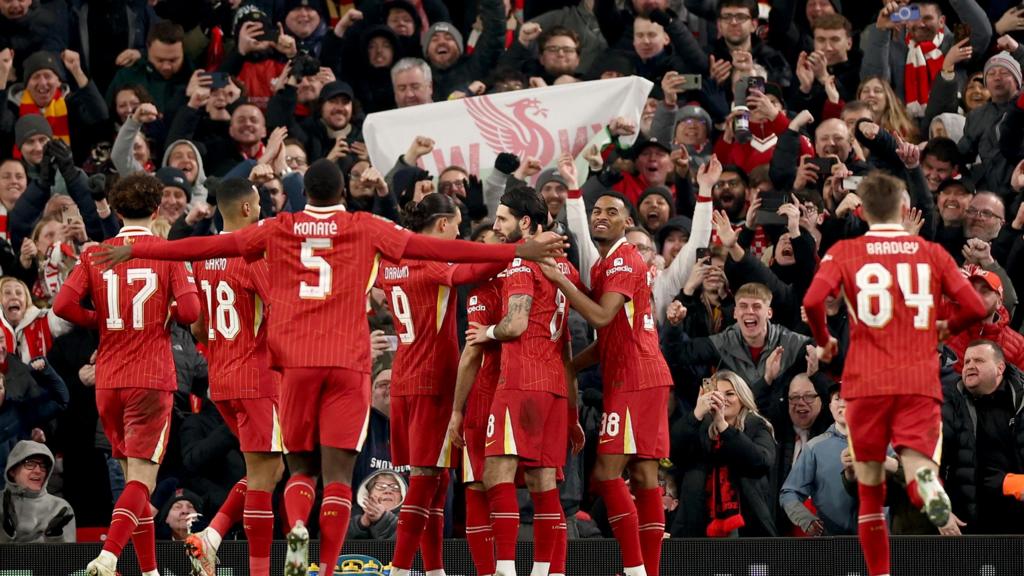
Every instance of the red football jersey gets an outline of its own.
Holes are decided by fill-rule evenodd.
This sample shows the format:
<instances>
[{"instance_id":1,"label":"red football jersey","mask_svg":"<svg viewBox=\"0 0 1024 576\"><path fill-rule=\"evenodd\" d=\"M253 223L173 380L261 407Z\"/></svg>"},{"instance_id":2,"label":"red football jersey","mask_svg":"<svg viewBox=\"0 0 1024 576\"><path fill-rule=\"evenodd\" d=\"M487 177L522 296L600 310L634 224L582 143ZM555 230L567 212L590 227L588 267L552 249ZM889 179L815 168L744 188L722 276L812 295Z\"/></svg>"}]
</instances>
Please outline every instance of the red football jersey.
<instances>
[{"instance_id":1,"label":"red football jersey","mask_svg":"<svg viewBox=\"0 0 1024 576\"><path fill-rule=\"evenodd\" d=\"M843 375L843 396L847 398L900 394L918 394L942 399L937 347L936 308L943 295L951 296L968 284L952 258L941 246L910 235L899 226L876 226L864 236L839 242L822 259L817 279L826 281L830 295L843 295L848 307L850 322L850 344Z\"/></svg>"},{"instance_id":2,"label":"red football jersey","mask_svg":"<svg viewBox=\"0 0 1024 576\"><path fill-rule=\"evenodd\" d=\"M272 367L338 367L366 373L371 371L368 324L365 320L367 295L375 280L381 257L398 261L412 233L390 221L365 212L349 213L340 205L328 207L307 206L303 212L281 214L234 233L240 250L247 260L254 261L264 257L273 275L270 284L270 303L273 310L267 325Z\"/></svg>"},{"instance_id":3,"label":"red football jersey","mask_svg":"<svg viewBox=\"0 0 1024 576\"><path fill-rule=\"evenodd\" d=\"M97 313L100 335L96 366L96 389L137 388L177 391L177 381L168 327L168 317L171 301L196 291L194 280L184 263L139 259L121 263L108 270L92 262L97 247L85 251L65 283L81 294L90 296ZM113 238L106 240L103 244L116 246L154 241L156 237L146 228L126 226Z\"/></svg>"},{"instance_id":4,"label":"red football jersey","mask_svg":"<svg viewBox=\"0 0 1024 576\"><path fill-rule=\"evenodd\" d=\"M494 393L498 383L500 373L502 346L500 342L490 341L481 345L483 358L464 408L464 425L468 427L481 427L486 425ZM502 298L501 279L496 277L490 281L477 287L470 292L467 304L467 320L473 322L486 326L498 324L502 318Z\"/></svg>"},{"instance_id":5,"label":"red football jersey","mask_svg":"<svg viewBox=\"0 0 1024 576\"><path fill-rule=\"evenodd\" d=\"M626 298L624 305L608 325L597 330L597 342L604 386L623 391L632 391L672 385L672 379L661 350L652 310L652 289L653 279L637 249L623 238L610 249L606 257L596 263L591 270L591 284L592 298L598 302L606 292L617 292Z\"/></svg>"},{"instance_id":6,"label":"red football jersey","mask_svg":"<svg viewBox=\"0 0 1024 576\"><path fill-rule=\"evenodd\" d=\"M503 274L502 317L507 316L509 300L512 296L527 295L533 297L527 329L517 338L503 342L501 365L498 388L549 392L563 397L568 395L563 360L563 351L567 337L566 333L567 299L543 274L539 264L515 258ZM580 285L578 272L566 258L557 258L557 264L564 274L576 285Z\"/></svg>"},{"instance_id":7,"label":"red football jersey","mask_svg":"<svg viewBox=\"0 0 1024 576\"><path fill-rule=\"evenodd\" d=\"M455 319L456 293L452 288L452 277L456 269L455 265L438 262L411 260L396 263L384 261L377 281L385 292L399 342L393 361L391 395L396 396L450 394L454 389L459 359L458 342Z\"/></svg>"},{"instance_id":8,"label":"red football jersey","mask_svg":"<svg viewBox=\"0 0 1024 576\"><path fill-rule=\"evenodd\" d=\"M214 401L274 397L278 395L278 372L271 370L267 345L266 312L269 290L269 273L265 259L248 263L241 257L229 258L216 258L193 263L193 270L201 297L205 298L205 315L207 328L209 368L209 398Z\"/></svg>"}]
</instances>

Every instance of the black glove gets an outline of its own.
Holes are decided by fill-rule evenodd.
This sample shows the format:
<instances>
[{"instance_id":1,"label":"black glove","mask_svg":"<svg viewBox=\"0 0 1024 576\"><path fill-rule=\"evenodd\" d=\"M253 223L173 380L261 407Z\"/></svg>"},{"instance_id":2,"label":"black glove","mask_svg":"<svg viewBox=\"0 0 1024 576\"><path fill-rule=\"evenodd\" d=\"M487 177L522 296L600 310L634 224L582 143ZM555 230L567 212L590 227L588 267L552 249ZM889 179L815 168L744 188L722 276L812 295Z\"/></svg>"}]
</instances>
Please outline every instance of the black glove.
<instances>
[{"instance_id":1,"label":"black glove","mask_svg":"<svg viewBox=\"0 0 1024 576\"><path fill-rule=\"evenodd\" d=\"M5 490L4 493L2 508L2 528L4 532L9 538L14 539L16 535L17 518L12 498L12 494L9 490Z\"/></svg>"},{"instance_id":2,"label":"black glove","mask_svg":"<svg viewBox=\"0 0 1024 576\"><path fill-rule=\"evenodd\" d=\"M497 170L505 174L510 175L520 166L520 159L515 154L504 152L497 154L494 165Z\"/></svg>"},{"instance_id":3,"label":"black glove","mask_svg":"<svg viewBox=\"0 0 1024 576\"><path fill-rule=\"evenodd\" d=\"M69 507L64 506L58 513L49 523L46 528L44 534L47 537L58 537L62 535L64 529L74 518L74 514Z\"/></svg>"},{"instance_id":4,"label":"black glove","mask_svg":"<svg viewBox=\"0 0 1024 576\"><path fill-rule=\"evenodd\" d=\"M46 152L52 157L54 165L64 178L69 182L75 174L76 169L71 149L68 145L58 138L52 138L46 145Z\"/></svg>"},{"instance_id":5,"label":"black glove","mask_svg":"<svg viewBox=\"0 0 1024 576\"><path fill-rule=\"evenodd\" d=\"M93 200L98 202L107 199L106 186L106 174L98 173L89 177L87 185Z\"/></svg>"},{"instance_id":6,"label":"black glove","mask_svg":"<svg viewBox=\"0 0 1024 576\"><path fill-rule=\"evenodd\" d=\"M623 179L623 176L620 171L609 165L599 172L597 176L598 181L604 186L608 188L612 187Z\"/></svg>"},{"instance_id":7,"label":"black glove","mask_svg":"<svg viewBox=\"0 0 1024 576\"><path fill-rule=\"evenodd\" d=\"M648 14L648 19L653 22L660 25L664 28L668 28L672 21L671 16L667 12L660 9L655 9Z\"/></svg>"},{"instance_id":8,"label":"black glove","mask_svg":"<svg viewBox=\"0 0 1024 576\"><path fill-rule=\"evenodd\" d=\"M465 203L471 220L478 220L486 217L489 212L483 198L483 185L479 178L475 175L469 175L466 188L466 198Z\"/></svg>"}]
</instances>

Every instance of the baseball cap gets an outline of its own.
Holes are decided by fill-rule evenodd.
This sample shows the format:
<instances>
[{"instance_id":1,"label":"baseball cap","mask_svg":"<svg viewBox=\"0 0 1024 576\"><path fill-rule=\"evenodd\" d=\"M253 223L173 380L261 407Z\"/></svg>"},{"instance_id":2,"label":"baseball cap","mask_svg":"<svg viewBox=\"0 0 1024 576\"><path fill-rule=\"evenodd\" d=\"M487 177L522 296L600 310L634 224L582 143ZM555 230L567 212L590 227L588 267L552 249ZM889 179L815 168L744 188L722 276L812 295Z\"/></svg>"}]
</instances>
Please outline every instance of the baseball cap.
<instances>
[{"instance_id":1,"label":"baseball cap","mask_svg":"<svg viewBox=\"0 0 1024 576\"><path fill-rule=\"evenodd\" d=\"M973 195L977 192L975 188L967 179L949 177L943 180L939 185L936 192L937 194L952 186L957 186L965 190L968 194Z\"/></svg>"},{"instance_id":2,"label":"baseball cap","mask_svg":"<svg viewBox=\"0 0 1024 576\"><path fill-rule=\"evenodd\" d=\"M659 250L672 231L680 231L689 236L691 232L692 225L692 221L689 217L683 216L675 216L667 221L662 227L657 230L656 235L656 239Z\"/></svg>"},{"instance_id":3,"label":"baseball cap","mask_svg":"<svg viewBox=\"0 0 1024 576\"><path fill-rule=\"evenodd\" d=\"M652 138L648 138L640 137L630 150L632 158L636 158L647 148L652 146L657 147L663 150L667 153L671 154L672 150L669 144L660 140L656 137Z\"/></svg>"},{"instance_id":4,"label":"baseball cap","mask_svg":"<svg viewBox=\"0 0 1024 576\"><path fill-rule=\"evenodd\" d=\"M326 85L321 89L320 98L321 102L325 102L339 96L347 96L350 100L354 100L354 92L352 88L347 82L337 80Z\"/></svg>"},{"instance_id":5,"label":"baseball cap","mask_svg":"<svg viewBox=\"0 0 1024 576\"><path fill-rule=\"evenodd\" d=\"M985 270L977 265L970 264L965 266L961 271L964 276L969 281L976 279L981 279L994 291L998 293L1002 298L1003 294L1003 285L999 276L993 272Z\"/></svg>"}]
</instances>

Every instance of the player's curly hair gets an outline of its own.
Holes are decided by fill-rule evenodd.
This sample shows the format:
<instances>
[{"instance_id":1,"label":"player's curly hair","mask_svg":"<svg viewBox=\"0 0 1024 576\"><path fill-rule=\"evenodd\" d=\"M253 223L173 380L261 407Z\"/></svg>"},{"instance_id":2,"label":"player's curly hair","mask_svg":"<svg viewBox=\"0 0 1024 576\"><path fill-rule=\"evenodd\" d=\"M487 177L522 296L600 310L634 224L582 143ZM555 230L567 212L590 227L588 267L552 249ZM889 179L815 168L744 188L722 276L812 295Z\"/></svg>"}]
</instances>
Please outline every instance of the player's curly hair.
<instances>
[{"instance_id":1,"label":"player's curly hair","mask_svg":"<svg viewBox=\"0 0 1024 576\"><path fill-rule=\"evenodd\" d=\"M119 179L109 194L109 201L113 210L125 218L134 219L146 218L152 215L160 205L163 192L163 184L154 176L141 175L132 175Z\"/></svg>"},{"instance_id":2,"label":"player's curly hair","mask_svg":"<svg viewBox=\"0 0 1024 576\"><path fill-rule=\"evenodd\" d=\"M403 209L402 220L404 226L412 231L420 233L432 226L440 217L451 218L458 212L458 208L452 200L445 194L435 192L424 196L418 203L408 202Z\"/></svg>"}]
</instances>

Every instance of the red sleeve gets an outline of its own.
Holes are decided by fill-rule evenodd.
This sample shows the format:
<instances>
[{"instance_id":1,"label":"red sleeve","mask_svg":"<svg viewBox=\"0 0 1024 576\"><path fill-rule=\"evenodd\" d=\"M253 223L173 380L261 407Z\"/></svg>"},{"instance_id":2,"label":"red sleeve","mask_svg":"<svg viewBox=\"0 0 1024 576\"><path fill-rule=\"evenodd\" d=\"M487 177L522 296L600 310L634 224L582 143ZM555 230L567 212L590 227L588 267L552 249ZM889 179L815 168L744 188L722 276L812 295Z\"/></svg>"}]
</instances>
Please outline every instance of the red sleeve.
<instances>
[{"instance_id":1,"label":"red sleeve","mask_svg":"<svg viewBox=\"0 0 1024 576\"><path fill-rule=\"evenodd\" d=\"M777 136L784 134L788 129L790 121L784 111L780 111L776 117L772 122L771 127L771 131Z\"/></svg>"},{"instance_id":2,"label":"red sleeve","mask_svg":"<svg viewBox=\"0 0 1024 576\"><path fill-rule=\"evenodd\" d=\"M735 145L735 143L730 144L725 141L724 137L720 137L714 146L714 153L723 164L734 164L733 157L733 152Z\"/></svg>"},{"instance_id":3,"label":"red sleeve","mask_svg":"<svg viewBox=\"0 0 1024 576\"><path fill-rule=\"evenodd\" d=\"M248 268L249 283L250 287L260 298L265 303L269 302L270 287L269 278L269 268L265 259L260 259L250 264Z\"/></svg>"},{"instance_id":4,"label":"red sleeve","mask_svg":"<svg viewBox=\"0 0 1024 576\"><path fill-rule=\"evenodd\" d=\"M952 313L948 319L948 328L951 333L957 333L978 321L984 318L986 311L984 303L971 284L961 273L952 257L945 249L935 245L930 245L932 252L938 260L936 268L941 272L942 293L952 298L958 304L952 308Z\"/></svg>"},{"instance_id":5,"label":"red sleeve","mask_svg":"<svg viewBox=\"0 0 1024 576\"><path fill-rule=\"evenodd\" d=\"M485 244L460 240L443 240L422 235L409 233L403 252L392 258L386 254L389 258L396 261L402 258L421 260L429 260L459 262L506 262L515 258L516 244Z\"/></svg>"},{"instance_id":6,"label":"red sleeve","mask_svg":"<svg viewBox=\"0 0 1024 576\"><path fill-rule=\"evenodd\" d=\"M97 316L95 311L86 309L81 306L82 293L79 291L79 287L67 281L62 286L53 304L53 312L60 317L77 325L89 328L94 328L98 327L98 323Z\"/></svg>"},{"instance_id":7,"label":"red sleeve","mask_svg":"<svg viewBox=\"0 0 1024 576\"><path fill-rule=\"evenodd\" d=\"M169 242L160 240L136 243L132 247L132 257L176 261L194 261L220 257L231 257L242 256L241 245L241 237L245 230L234 233L211 236L204 236L182 239Z\"/></svg>"},{"instance_id":8,"label":"red sleeve","mask_svg":"<svg viewBox=\"0 0 1024 576\"><path fill-rule=\"evenodd\" d=\"M845 107L845 103L841 98L838 103L834 104L826 99L822 109L821 117L820 121L823 121L827 119L837 118L841 118L841 112Z\"/></svg>"},{"instance_id":9,"label":"red sleeve","mask_svg":"<svg viewBox=\"0 0 1024 576\"><path fill-rule=\"evenodd\" d=\"M197 293L193 288L193 292L188 292L180 296L176 296L176 305L172 309L172 315L175 321L184 324L192 324L198 320L200 313L200 300Z\"/></svg>"},{"instance_id":10,"label":"red sleeve","mask_svg":"<svg viewBox=\"0 0 1024 576\"><path fill-rule=\"evenodd\" d=\"M506 272L506 276L504 279L504 292L508 295L526 295L533 296L535 290L534 273L540 273L534 271L533 267L523 262L518 258L513 260Z\"/></svg>"},{"instance_id":11,"label":"red sleeve","mask_svg":"<svg viewBox=\"0 0 1024 576\"><path fill-rule=\"evenodd\" d=\"M170 287L176 301L189 293L197 293L197 290L194 278L191 272L191 267L183 263L174 263L170 268Z\"/></svg>"},{"instance_id":12,"label":"red sleeve","mask_svg":"<svg viewBox=\"0 0 1024 576\"><path fill-rule=\"evenodd\" d=\"M501 272L508 264L507 260L498 262L470 264L461 264L453 266L449 278L448 286L455 286L467 284L475 284L486 280Z\"/></svg>"},{"instance_id":13,"label":"red sleeve","mask_svg":"<svg viewBox=\"0 0 1024 576\"><path fill-rule=\"evenodd\" d=\"M827 328L825 302L827 297L836 293L841 283L841 276L839 267L834 258L835 247L823 259L820 267L804 297L803 304L812 333L817 344L823 346L828 343L830 336Z\"/></svg>"},{"instance_id":14,"label":"red sleeve","mask_svg":"<svg viewBox=\"0 0 1024 576\"><path fill-rule=\"evenodd\" d=\"M368 229L374 248L382 254L387 259L397 263L402 258L410 238L416 235L399 225L385 218L366 213L357 213L357 217ZM431 260L446 261L446 258L425 258ZM405 253L406 258L415 258Z\"/></svg>"}]
</instances>

